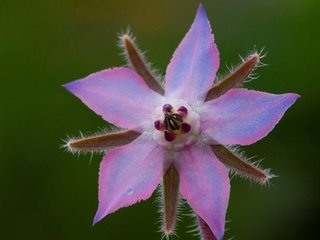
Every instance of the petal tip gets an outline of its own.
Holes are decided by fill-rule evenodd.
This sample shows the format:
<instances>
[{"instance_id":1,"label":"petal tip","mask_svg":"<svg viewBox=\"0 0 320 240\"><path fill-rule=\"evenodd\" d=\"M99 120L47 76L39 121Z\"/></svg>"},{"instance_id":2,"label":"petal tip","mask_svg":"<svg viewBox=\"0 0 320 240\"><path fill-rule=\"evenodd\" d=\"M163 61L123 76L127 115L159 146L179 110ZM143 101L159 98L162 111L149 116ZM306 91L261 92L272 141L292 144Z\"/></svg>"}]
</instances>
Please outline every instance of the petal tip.
<instances>
[{"instance_id":1,"label":"petal tip","mask_svg":"<svg viewBox=\"0 0 320 240\"><path fill-rule=\"evenodd\" d=\"M105 215L101 214L102 213L98 210L95 216L94 217L93 223L92 224L93 226L103 218L104 216Z\"/></svg>"},{"instance_id":2,"label":"petal tip","mask_svg":"<svg viewBox=\"0 0 320 240\"><path fill-rule=\"evenodd\" d=\"M63 87L68 91L72 93L73 93L75 86L75 81L71 82L61 85L63 86L61 87Z\"/></svg>"},{"instance_id":3,"label":"petal tip","mask_svg":"<svg viewBox=\"0 0 320 240\"><path fill-rule=\"evenodd\" d=\"M202 3L200 3L197 11L196 18L200 17L204 17L207 18L207 15L204 7Z\"/></svg>"},{"instance_id":4,"label":"petal tip","mask_svg":"<svg viewBox=\"0 0 320 240\"><path fill-rule=\"evenodd\" d=\"M299 94L293 93L286 93L288 94L284 94L287 96L286 101L289 107L294 104L296 100L298 100L301 96Z\"/></svg>"},{"instance_id":5,"label":"petal tip","mask_svg":"<svg viewBox=\"0 0 320 240\"><path fill-rule=\"evenodd\" d=\"M294 93L290 93L291 96L294 101L295 101L301 97L299 94Z\"/></svg>"},{"instance_id":6,"label":"petal tip","mask_svg":"<svg viewBox=\"0 0 320 240\"><path fill-rule=\"evenodd\" d=\"M68 90L68 89L70 86L70 82L62 85L61 84L62 87Z\"/></svg>"},{"instance_id":7,"label":"petal tip","mask_svg":"<svg viewBox=\"0 0 320 240\"><path fill-rule=\"evenodd\" d=\"M205 9L203 4L201 3L199 3L198 10L197 10L199 14L201 12L205 12Z\"/></svg>"}]
</instances>

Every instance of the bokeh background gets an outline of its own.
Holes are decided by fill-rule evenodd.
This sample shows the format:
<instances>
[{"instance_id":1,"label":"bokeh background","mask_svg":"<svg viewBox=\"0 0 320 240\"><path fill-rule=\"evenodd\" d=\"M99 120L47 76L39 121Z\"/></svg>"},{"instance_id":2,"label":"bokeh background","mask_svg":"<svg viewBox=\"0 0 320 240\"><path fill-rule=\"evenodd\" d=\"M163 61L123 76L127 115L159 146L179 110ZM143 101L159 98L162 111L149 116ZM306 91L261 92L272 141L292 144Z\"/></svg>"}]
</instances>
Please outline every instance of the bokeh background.
<instances>
[{"instance_id":1,"label":"bokeh background","mask_svg":"<svg viewBox=\"0 0 320 240\"><path fill-rule=\"evenodd\" d=\"M130 26L141 48L148 51L147 56L163 73L176 47L192 23L199 1L193 0L130 1L106 0L31 0L27 1L9 0L0 0L0 148L1 152L0 167L0 239L160 239L157 208L154 195L150 200L119 211L92 227L92 220L97 207L97 188L98 168L101 156L75 156L63 151L60 147L66 135L79 135L79 130L85 133L97 131L101 127L105 127L106 123L60 86L65 83L85 76L101 69L124 64L116 45L118 33ZM262 165L281 177L273 179L269 188L238 178L232 179L232 192L227 217L228 221L225 239L305 239L318 239L319 199L319 96L320 0L271 0L267 1L239 0L203 0L211 23L221 55L221 73L226 73L227 67L239 63L239 55L244 56L253 49L266 47L268 55L263 61L269 65L258 70L260 78L247 84L246 87L274 93L297 92L303 97L288 111L280 123L268 137L250 147L244 147L248 155L263 159ZM186 206L184 219L178 226L179 239L198 239L190 234L192 221L188 215L189 211Z\"/></svg>"}]
</instances>

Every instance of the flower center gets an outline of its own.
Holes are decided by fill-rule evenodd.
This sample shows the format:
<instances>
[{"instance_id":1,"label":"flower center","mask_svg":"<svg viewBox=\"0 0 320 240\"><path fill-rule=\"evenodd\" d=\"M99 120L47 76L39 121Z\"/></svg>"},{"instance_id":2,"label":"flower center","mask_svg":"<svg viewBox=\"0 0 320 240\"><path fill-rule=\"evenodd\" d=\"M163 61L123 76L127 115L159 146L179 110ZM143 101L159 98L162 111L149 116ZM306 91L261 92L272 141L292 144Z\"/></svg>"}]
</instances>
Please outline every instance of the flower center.
<instances>
[{"instance_id":1,"label":"flower center","mask_svg":"<svg viewBox=\"0 0 320 240\"><path fill-rule=\"evenodd\" d=\"M153 137L160 145L164 146L169 149L179 150L185 146L189 145L195 142L196 138L199 134L200 130L199 121L199 115L195 112L192 109L185 101L181 100L176 100L171 102L171 104L167 103L162 106L157 108L153 114L154 122L154 128Z\"/></svg>"}]
</instances>

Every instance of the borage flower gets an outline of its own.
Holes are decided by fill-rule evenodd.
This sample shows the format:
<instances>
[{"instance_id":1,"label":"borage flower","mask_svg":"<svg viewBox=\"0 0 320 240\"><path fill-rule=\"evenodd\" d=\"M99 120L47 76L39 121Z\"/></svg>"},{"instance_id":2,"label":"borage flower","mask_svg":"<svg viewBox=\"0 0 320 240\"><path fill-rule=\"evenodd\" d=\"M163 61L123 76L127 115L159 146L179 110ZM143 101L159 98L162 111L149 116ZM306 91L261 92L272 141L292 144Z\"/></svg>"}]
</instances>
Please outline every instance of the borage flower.
<instances>
[{"instance_id":1,"label":"borage flower","mask_svg":"<svg viewBox=\"0 0 320 240\"><path fill-rule=\"evenodd\" d=\"M84 151L107 150L100 165L99 182L99 207L94 219L94 224L116 210L149 198L162 180L163 232L168 235L174 231L180 193L197 215L203 239L223 239L225 220L230 190L229 169L264 183L271 177L268 171L261 169L247 161L229 147L231 145L249 145L259 140L268 134L280 120L284 113L295 101L300 96L291 93L279 95L239 88L235 88L246 79L259 62L260 56L256 53L252 54L229 75L219 82L215 79L219 64L219 55L204 8L200 5L195 19L190 29L175 52L166 72L164 89L161 82L156 80L129 35L122 36L121 40L130 64L131 69L122 67L104 70L93 74L83 79L69 83L65 87L84 102L89 107L106 120L126 130L68 141L67 146L74 151Z\"/></svg>"}]
</instances>

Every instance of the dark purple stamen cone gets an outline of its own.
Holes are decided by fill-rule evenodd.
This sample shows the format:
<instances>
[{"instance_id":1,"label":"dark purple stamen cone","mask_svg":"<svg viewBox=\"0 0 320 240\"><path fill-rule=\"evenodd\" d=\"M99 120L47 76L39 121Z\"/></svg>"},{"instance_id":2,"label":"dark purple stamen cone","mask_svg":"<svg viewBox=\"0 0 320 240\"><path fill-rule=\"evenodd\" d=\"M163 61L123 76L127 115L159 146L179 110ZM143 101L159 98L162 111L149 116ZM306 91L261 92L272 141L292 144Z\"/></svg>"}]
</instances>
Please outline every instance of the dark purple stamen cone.
<instances>
[{"instance_id":1,"label":"dark purple stamen cone","mask_svg":"<svg viewBox=\"0 0 320 240\"><path fill-rule=\"evenodd\" d=\"M177 110L184 116L186 116L188 113L188 111L186 107L182 106Z\"/></svg>"},{"instance_id":2,"label":"dark purple stamen cone","mask_svg":"<svg viewBox=\"0 0 320 240\"><path fill-rule=\"evenodd\" d=\"M166 140L169 142L172 142L175 138L176 136L173 134L171 134L167 131L165 131L164 135Z\"/></svg>"},{"instance_id":3,"label":"dark purple stamen cone","mask_svg":"<svg viewBox=\"0 0 320 240\"><path fill-rule=\"evenodd\" d=\"M161 130L161 124L160 120L158 120L154 122L154 125L155 129L160 130Z\"/></svg>"},{"instance_id":4,"label":"dark purple stamen cone","mask_svg":"<svg viewBox=\"0 0 320 240\"><path fill-rule=\"evenodd\" d=\"M173 106L169 104L165 104L163 107L163 112L167 112L171 111L172 107Z\"/></svg>"},{"instance_id":5,"label":"dark purple stamen cone","mask_svg":"<svg viewBox=\"0 0 320 240\"><path fill-rule=\"evenodd\" d=\"M191 129L191 125L187 123L182 123L181 127L182 125L182 129L183 133L188 133Z\"/></svg>"}]
</instances>

